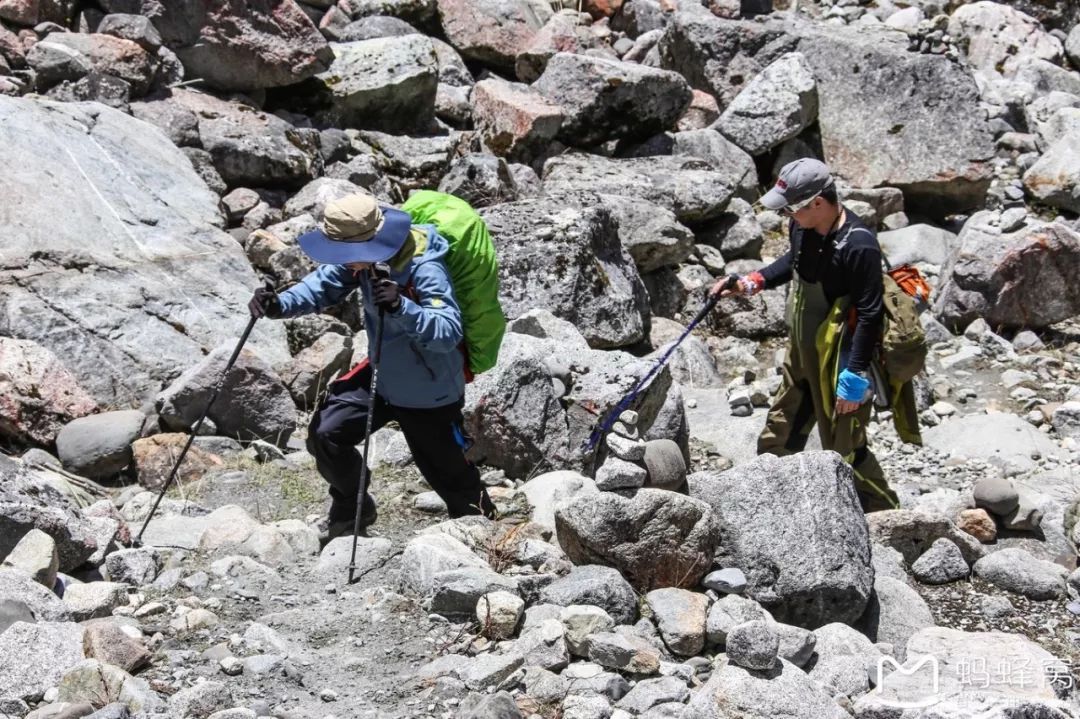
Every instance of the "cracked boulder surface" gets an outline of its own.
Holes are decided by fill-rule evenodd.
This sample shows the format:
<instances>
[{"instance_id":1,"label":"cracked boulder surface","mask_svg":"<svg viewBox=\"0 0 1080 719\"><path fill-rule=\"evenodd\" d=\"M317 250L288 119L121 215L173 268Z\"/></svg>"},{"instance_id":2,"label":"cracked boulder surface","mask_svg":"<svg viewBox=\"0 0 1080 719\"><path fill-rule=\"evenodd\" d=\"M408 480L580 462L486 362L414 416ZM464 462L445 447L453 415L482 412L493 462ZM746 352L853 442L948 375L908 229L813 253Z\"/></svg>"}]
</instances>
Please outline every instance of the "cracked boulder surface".
<instances>
[{"instance_id":1,"label":"cracked boulder surface","mask_svg":"<svg viewBox=\"0 0 1080 719\"><path fill-rule=\"evenodd\" d=\"M57 356L101 406L136 406L215 347L239 337L248 318L243 309L257 279L238 244L225 233L217 201L177 147L146 124L114 110L92 103L57 103L0 97L0 145L6 149L5 200L0 207L0 221L8 237L0 248L0 335L35 341ZM259 322L248 345L273 364L288 358L283 326Z\"/></svg>"}]
</instances>

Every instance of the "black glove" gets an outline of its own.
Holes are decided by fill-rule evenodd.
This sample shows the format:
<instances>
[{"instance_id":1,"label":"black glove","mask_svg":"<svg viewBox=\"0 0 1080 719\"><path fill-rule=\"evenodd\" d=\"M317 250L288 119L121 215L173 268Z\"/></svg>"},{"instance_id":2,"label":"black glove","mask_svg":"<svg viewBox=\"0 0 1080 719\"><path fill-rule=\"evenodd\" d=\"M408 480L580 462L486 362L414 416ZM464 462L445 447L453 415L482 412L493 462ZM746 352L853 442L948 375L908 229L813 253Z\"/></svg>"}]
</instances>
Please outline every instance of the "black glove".
<instances>
[{"instance_id":1,"label":"black glove","mask_svg":"<svg viewBox=\"0 0 1080 719\"><path fill-rule=\"evenodd\" d=\"M373 299L375 303L380 309L391 313L396 312L400 309L402 303L400 286L392 280L387 278L380 278L375 280L373 292Z\"/></svg>"},{"instance_id":2,"label":"black glove","mask_svg":"<svg viewBox=\"0 0 1080 719\"><path fill-rule=\"evenodd\" d=\"M264 287L256 289L248 305L250 314L254 317L259 318L266 317L272 319L276 319L282 317L282 310L280 301L271 281L267 281Z\"/></svg>"}]
</instances>

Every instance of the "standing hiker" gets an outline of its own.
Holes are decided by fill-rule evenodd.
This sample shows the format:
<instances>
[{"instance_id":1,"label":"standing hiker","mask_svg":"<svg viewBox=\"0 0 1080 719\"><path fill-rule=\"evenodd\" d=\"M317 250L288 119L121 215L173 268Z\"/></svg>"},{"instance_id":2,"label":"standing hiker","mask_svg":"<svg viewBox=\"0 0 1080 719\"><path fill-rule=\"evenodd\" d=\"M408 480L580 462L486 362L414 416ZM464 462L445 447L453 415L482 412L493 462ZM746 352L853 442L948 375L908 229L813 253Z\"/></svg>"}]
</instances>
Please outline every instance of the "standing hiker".
<instances>
[{"instance_id":1,"label":"standing hiker","mask_svg":"<svg viewBox=\"0 0 1080 719\"><path fill-rule=\"evenodd\" d=\"M882 333L884 310L883 298L882 255L875 233L839 201L833 178L825 163L805 157L783 166L774 187L760 199L762 205L789 217L790 250L770 265L739 278L737 288L725 290L721 279L712 289L712 293L753 295L791 281L786 311L790 342L783 367L783 380L757 444L757 453L790 454L804 450L811 429L817 425L823 449L838 451L854 468L856 489L864 511L897 508L898 500L867 443L866 428L871 414L870 365Z\"/></svg>"},{"instance_id":2,"label":"standing hiker","mask_svg":"<svg viewBox=\"0 0 1080 719\"><path fill-rule=\"evenodd\" d=\"M431 226L412 226L409 213L379 205L373 196L357 193L327 204L322 228L299 237L301 249L321 266L280 295L269 289L258 289L249 304L252 315L281 318L313 313L338 303L354 290L361 290L369 348L375 354L377 324L382 309L384 320L376 397L368 396L373 371L367 359L329 385L325 399L309 424L307 444L321 475L328 481L331 500L327 539L352 534L359 496L362 491L361 529L375 522L377 511L368 486L360 487L363 459L355 446L365 439L368 407L372 406L373 431L394 420L399 424L422 476L446 503L450 517L478 514L494 517L494 506L481 481L478 468L464 456L470 441L464 432L462 412L465 384L462 318L446 263L449 242ZM389 277L376 278L377 263L389 264Z\"/></svg>"}]
</instances>

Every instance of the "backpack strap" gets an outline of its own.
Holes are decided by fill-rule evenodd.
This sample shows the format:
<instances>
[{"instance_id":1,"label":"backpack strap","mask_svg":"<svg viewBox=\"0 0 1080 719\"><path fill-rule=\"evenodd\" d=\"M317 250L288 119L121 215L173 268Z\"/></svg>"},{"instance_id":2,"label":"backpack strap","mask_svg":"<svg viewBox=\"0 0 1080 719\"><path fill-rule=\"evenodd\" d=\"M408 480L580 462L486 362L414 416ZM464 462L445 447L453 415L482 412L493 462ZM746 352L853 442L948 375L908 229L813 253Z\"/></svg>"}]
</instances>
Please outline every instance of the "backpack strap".
<instances>
[{"instance_id":1,"label":"backpack strap","mask_svg":"<svg viewBox=\"0 0 1080 719\"><path fill-rule=\"evenodd\" d=\"M864 227L850 227L841 239L834 244L834 249L839 250L846 246L851 236L855 232L865 232L873 236L870 230Z\"/></svg>"},{"instance_id":2,"label":"backpack strap","mask_svg":"<svg viewBox=\"0 0 1080 719\"><path fill-rule=\"evenodd\" d=\"M840 250L846 245L852 233L858 231L864 232L872 234L868 228L852 227L848 231L834 246L834 250ZM882 271L886 274L893 268L884 252L885 251L879 249L882 260Z\"/></svg>"},{"instance_id":3,"label":"backpack strap","mask_svg":"<svg viewBox=\"0 0 1080 719\"><path fill-rule=\"evenodd\" d=\"M475 376L471 369L469 359L469 355L466 342L464 340L458 345L458 349L464 357L463 370L466 384L470 384L474 380ZM414 284L415 266L402 290L402 294L414 302L419 304L419 297Z\"/></svg>"}]
</instances>

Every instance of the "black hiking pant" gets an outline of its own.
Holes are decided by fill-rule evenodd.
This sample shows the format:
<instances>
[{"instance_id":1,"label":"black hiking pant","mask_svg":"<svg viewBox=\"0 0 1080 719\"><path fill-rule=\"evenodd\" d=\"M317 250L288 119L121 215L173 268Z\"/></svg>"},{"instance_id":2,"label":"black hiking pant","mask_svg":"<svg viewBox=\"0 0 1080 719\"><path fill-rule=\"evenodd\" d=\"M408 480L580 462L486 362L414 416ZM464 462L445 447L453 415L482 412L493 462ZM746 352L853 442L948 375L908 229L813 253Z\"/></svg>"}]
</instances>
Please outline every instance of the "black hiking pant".
<instances>
[{"instance_id":1,"label":"black hiking pant","mask_svg":"<svg viewBox=\"0 0 1080 719\"><path fill-rule=\"evenodd\" d=\"M464 456L469 442L463 428L462 401L436 408L405 408L393 406L377 395L373 407L373 433L393 420L399 424L418 468L429 485L445 501L450 518L479 514L494 518L495 508L480 478L479 469ZM328 483L332 502L329 518L331 522L355 519L358 493L364 492L362 517L374 513L375 506L368 487L360 487L363 458L356 447L364 442L372 371L367 361L329 385L325 399L309 425L307 444L309 452L315 457L318 471Z\"/></svg>"}]
</instances>

